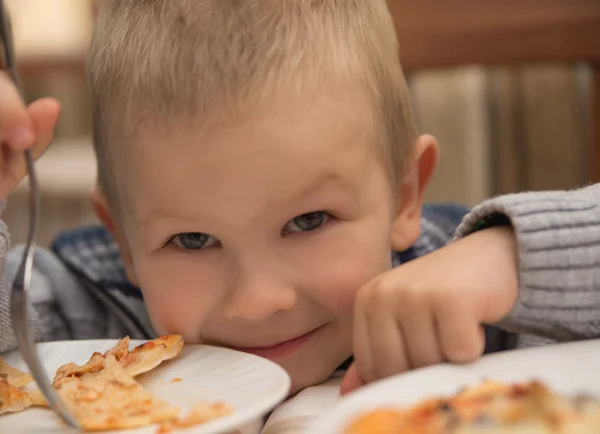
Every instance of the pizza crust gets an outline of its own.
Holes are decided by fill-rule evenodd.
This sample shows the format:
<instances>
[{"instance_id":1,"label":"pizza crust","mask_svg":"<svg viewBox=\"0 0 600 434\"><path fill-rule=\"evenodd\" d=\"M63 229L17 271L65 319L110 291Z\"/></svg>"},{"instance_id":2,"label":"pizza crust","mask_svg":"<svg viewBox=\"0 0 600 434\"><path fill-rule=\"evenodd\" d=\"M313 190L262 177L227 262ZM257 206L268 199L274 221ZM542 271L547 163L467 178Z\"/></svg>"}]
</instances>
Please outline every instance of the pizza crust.
<instances>
[{"instance_id":1,"label":"pizza crust","mask_svg":"<svg viewBox=\"0 0 600 434\"><path fill-rule=\"evenodd\" d=\"M140 345L129 352L118 361L128 374L134 377L149 371L157 367L162 362L176 358L181 352L184 345L182 336L177 335L168 335L153 340Z\"/></svg>"},{"instance_id":2,"label":"pizza crust","mask_svg":"<svg viewBox=\"0 0 600 434\"><path fill-rule=\"evenodd\" d=\"M47 406L46 400L37 389L27 390L26 387L33 383L33 377L28 373L23 372L11 366L0 357L0 414L19 412L33 406Z\"/></svg>"},{"instance_id":3,"label":"pizza crust","mask_svg":"<svg viewBox=\"0 0 600 434\"><path fill-rule=\"evenodd\" d=\"M19 412L33 405L27 393L12 385L5 379L0 377L0 414Z\"/></svg>"},{"instance_id":4,"label":"pizza crust","mask_svg":"<svg viewBox=\"0 0 600 434\"><path fill-rule=\"evenodd\" d=\"M119 363L114 355L110 354L102 361L102 369L77 376L68 376L61 379L56 386L57 391L84 430L93 431L123 429L138 427L171 420L179 414L179 409L155 397L134 380Z\"/></svg>"},{"instance_id":5,"label":"pizza crust","mask_svg":"<svg viewBox=\"0 0 600 434\"><path fill-rule=\"evenodd\" d=\"M33 377L28 373L23 372L11 366L7 363L0 357L0 377L8 381L12 385L17 388L21 388L32 382L33 382Z\"/></svg>"},{"instance_id":6,"label":"pizza crust","mask_svg":"<svg viewBox=\"0 0 600 434\"><path fill-rule=\"evenodd\" d=\"M120 366L130 375L134 377L151 370L155 368L163 362L169 360L176 358L181 352L184 345L183 338L179 335L167 335L152 340L138 346L131 351L129 350L130 338L126 337L120 340L114 347L103 354L97 352L93 353L87 363L80 366L73 363L65 364L58 369L54 378L53 384L56 386L66 377L75 377L97 372L103 369L105 359L109 356L114 356Z\"/></svg>"}]
</instances>

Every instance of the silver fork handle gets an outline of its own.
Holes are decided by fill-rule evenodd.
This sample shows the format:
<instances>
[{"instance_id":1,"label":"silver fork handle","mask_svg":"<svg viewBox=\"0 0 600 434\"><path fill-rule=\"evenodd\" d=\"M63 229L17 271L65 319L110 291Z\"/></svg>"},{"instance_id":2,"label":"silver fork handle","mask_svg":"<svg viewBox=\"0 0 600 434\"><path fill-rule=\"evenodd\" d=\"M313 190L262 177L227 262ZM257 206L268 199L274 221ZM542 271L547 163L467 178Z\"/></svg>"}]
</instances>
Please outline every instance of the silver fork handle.
<instances>
[{"instance_id":1,"label":"silver fork handle","mask_svg":"<svg viewBox=\"0 0 600 434\"><path fill-rule=\"evenodd\" d=\"M22 282L31 282L34 248L25 248L21 263L13 282L11 297L16 298L11 304L11 322L18 342L20 342L19 349L21 355L34 379L51 407L67 425L73 428L80 429L80 425L74 418L50 382L46 373L39 360L39 356L35 354L36 346L30 327L19 324L19 321L28 322L27 313L13 310L13 306L28 306L28 288ZM39 205L39 191L33 166L34 162L31 153L28 149L25 154L29 176L30 190L30 219L27 246L32 246L36 239L39 217L38 213Z\"/></svg>"},{"instance_id":2,"label":"silver fork handle","mask_svg":"<svg viewBox=\"0 0 600 434\"><path fill-rule=\"evenodd\" d=\"M39 190L34 169L34 160L30 150L26 150L25 155L30 187L30 217L27 243L20 266L14 279L11 295L11 321L19 347L20 352L32 375L49 404L68 426L80 429L80 425L71 414L65 404L51 384L40 362L36 351L36 347L28 322L27 308L28 304L28 292L31 281L34 247L39 221ZM15 85L23 97L22 88L13 50L12 35L9 18L3 0L0 0L0 30L5 56L6 67Z\"/></svg>"},{"instance_id":3,"label":"silver fork handle","mask_svg":"<svg viewBox=\"0 0 600 434\"><path fill-rule=\"evenodd\" d=\"M30 327L21 327L16 324L19 313L11 312L13 327L18 342L26 342L26 345L20 345L19 350L21 355L34 379L51 407L68 426L77 429L81 428L78 422L72 416L65 404L49 381L44 369L39 362L39 356L34 353L36 347L30 331ZM19 303L27 304L27 292L21 287L13 287L13 292L12 297L17 297ZM20 271L17 274L26 272L26 270Z\"/></svg>"}]
</instances>

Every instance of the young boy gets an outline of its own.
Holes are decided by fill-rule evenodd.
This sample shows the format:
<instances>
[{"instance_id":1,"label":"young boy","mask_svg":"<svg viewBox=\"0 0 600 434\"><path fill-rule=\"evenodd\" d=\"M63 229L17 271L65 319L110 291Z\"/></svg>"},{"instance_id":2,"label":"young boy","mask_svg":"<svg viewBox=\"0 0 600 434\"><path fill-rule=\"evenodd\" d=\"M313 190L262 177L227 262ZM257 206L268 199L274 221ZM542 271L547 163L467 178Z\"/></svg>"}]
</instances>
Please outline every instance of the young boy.
<instances>
[{"instance_id":1,"label":"young boy","mask_svg":"<svg viewBox=\"0 0 600 434\"><path fill-rule=\"evenodd\" d=\"M404 79L397 58L394 29L384 2L320 2L190 0L136 1L108 1L98 17L89 60L89 75L94 107L94 144L98 160L98 187L92 196L93 207L106 229L90 228L60 237L53 246L54 254L37 254L33 325L48 339L111 337L181 333L189 343L204 342L258 354L280 363L292 376L292 393L325 380L352 354L354 294L363 284L392 267L392 249L397 263L408 255L421 255L446 243L465 211L430 219L428 235L419 242L422 192L436 164L439 150L432 136L418 137ZM50 129L57 108L44 100L43 127ZM18 257L8 256L5 277L10 282ZM4 351L15 347L8 327L3 332Z\"/></svg>"},{"instance_id":2,"label":"young boy","mask_svg":"<svg viewBox=\"0 0 600 434\"><path fill-rule=\"evenodd\" d=\"M447 243L466 212L458 206L422 207L422 194L438 161L438 146L433 136L418 136L407 89L398 60L394 28L383 0L316 1L124 0L107 2L98 19L89 59L89 74L94 106L94 144L98 159L98 186L91 197L102 227L85 228L59 236L50 252L40 250L35 257L31 321L38 339L143 338L165 333L181 333L189 343L203 342L254 353L278 362L292 377L292 394L324 381L339 367L356 361L346 377L345 390L403 370L448 360L458 362L473 360L484 350L493 351L531 344L528 334L560 340L598 336L598 324L593 322L600 296L593 279L596 269L583 270L587 255L595 255L599 247L570 233L566 240L560 221L586 222L588 235L600 222L590 190L529 197L509 196L482 205L467 216L457 236L483 229L427 256ZM0 74L0 134L3 144L0 196L6 198L25 174L20 153L30 145L39 156L49 143L58 114L58 103L40 99L25 109L7 78ZM19 261L19 249L8 252L8 235L4 228L1 249L6 280L0 291L0 353L16 347L9 324L8 287Z\"/></svg>"}]
</instances>

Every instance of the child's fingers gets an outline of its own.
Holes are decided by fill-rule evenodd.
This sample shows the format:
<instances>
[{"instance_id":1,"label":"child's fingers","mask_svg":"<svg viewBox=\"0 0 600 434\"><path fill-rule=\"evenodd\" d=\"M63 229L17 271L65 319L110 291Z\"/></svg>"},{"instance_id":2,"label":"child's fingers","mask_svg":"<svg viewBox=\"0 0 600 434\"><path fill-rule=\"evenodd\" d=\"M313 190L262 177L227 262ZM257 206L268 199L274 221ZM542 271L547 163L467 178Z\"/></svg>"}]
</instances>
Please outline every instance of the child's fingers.
<instances>
[{"instance_id":1,"label":"child's fingers","mask_svg":"<svg viewBox=\"0 0 600 434\"><path fill-rule=\"evenodd\" d=\"M0 71L0 141L6 144L10 149L21 150L28 148L34 143L35 135L30 117L22 99L12 81L5 72Z\"/></svg>"},{"instance_id":2,"label":"child's fingers","mask_svg":"<svg viewBox=\"0 0 600 434\"><path fill-rule=\"evenodd\" d=\"M34 159L38 159L47 148L52 138L60 109L58 102L49 98L45 98L33 102L27 109L27 116L32 126L34 141L31 149ZM5 140L0 144L2 157L0 161L0 197L4 198L11 194L13 190L25 176L27 172L24 150L28 147L22 148L12 146Z\"/></svg>"},{"instance_id":3,"label":"child's fingers","mask_svg":"<svg viewBox=\"0 0 600 434\"><path fill-rule=\"evenodd\" d=\"M404 339L409 364L411 369L432 365L441 362L443 359L440 348L440 344L436 330L435 321L433 313L428 305L409 306L400 313L398 320Z\"/></svg>"},{"instance_id":4,"label":"child's fingers","mask_svg":"<svg viewBox=\"0 0 600 434\"><path fill-rule=\"evenodd\" d=\"M360 289L357 299L355 312L354 345L354 353L358 374L368 383L407 370L409 366L405 345L399 324L396 319L397 307L397 299L390 290L388 284L373 282Z\"/></svg>"},{"instance_id":5,"label":"child's fingers","mask_svg":"<svg viewBox=\"0 0 600 434\"><path fill-rule=\"evenodd\" d=\"M53 138L54 132L60 111L60 104L54 98L40 98L29 105L28 110L33 126L36 138L32 151L35 159L42 155L47 148Z\"/></svg>"},{"instance_id":6,"label":"child's fingers","mask_svg":"<svg viewBox=\"0 0 600 434\"><path fill-rule=\"evenodd\" d=\"M373 363L370 340L370 331L367 317L369 306L369 298L366 288L359 290L355 306L353 332L353 349L356 368L362 377L368 382L374 380L375 376L372 370Z\"/></svg>"},{"instance_id":7,"label":"child's fingers","mask_svg":"<svg viewBox=\"0 0 600 434\"><path fill-rule=\"evenodd\" d=\"M370 332L371 363L373 364L370 368L369 372L359 372L363 377L370 382L396 374L403 372L410 368L404 337L393 313L389 311L389 306L381 306L380 309L370 312L369 322Z\"/></svg>"},{"instance_id":8,"label":"child's fingers","mask_svg":"<svg viewBox=\"0 0 600 434\"><path fill-rule=\"evenodd\" d=\"M443 306L437 310L438 316L437 326L443 353L449 361L457 363L463 363L470 362L478 358L482 354L485 344L485 339L481 332L481 328L479 323L472 313L467 311L464 304L459 301L454 301L446 300Z\"/></svg>"},{"instance_id":9,"label":"child's fingers","mask_svg":"<svg viewBox=\"0 0 600 434\"><path fill-rule=\"evenodd\" d=\"M356 389L360 388L366 384L364 380L360 376L356 367L356 363L352 363L346 373L342 381L340 389L340 394L344 395L351 392Z\"/></svg>"}]
</instances>

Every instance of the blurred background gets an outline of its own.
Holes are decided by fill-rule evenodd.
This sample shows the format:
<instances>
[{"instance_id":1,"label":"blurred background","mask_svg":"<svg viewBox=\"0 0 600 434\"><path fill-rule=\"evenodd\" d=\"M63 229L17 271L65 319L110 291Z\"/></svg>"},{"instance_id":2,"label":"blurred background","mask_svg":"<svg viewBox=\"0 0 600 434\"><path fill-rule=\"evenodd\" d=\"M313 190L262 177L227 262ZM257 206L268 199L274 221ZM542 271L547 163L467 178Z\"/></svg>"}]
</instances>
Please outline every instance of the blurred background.
<instances>
[{"instance_id":1,"label":"blurred background","mask_svg":"<svg viewBox=\"0 0 600 434\"><path fill-rule=\"evenodd\" d=\"M496 194L527 190L572 188L593 180L599 181L596 148L600 148L599 136L594 133L600 125L596 101L600 101L600 0L389 0L400 38L400 53L414 99L421 131L435 135L442 146L442 162L426 196L428 201L450 201L473 205L485 198ZM43 192L40 244L47 246L58 231L95 221L87 197L95 179L95 165L90 140L90 114L83 73L85 53L93 25L91 0L8 0L15 36L15 43L28 101L41 96L53 96L59 99L63 108L54 142L38 164ZM11 230L14 244L25 240L27 221L27 182L10 199L4 218Z\"/></svg>"}]
</instances>

